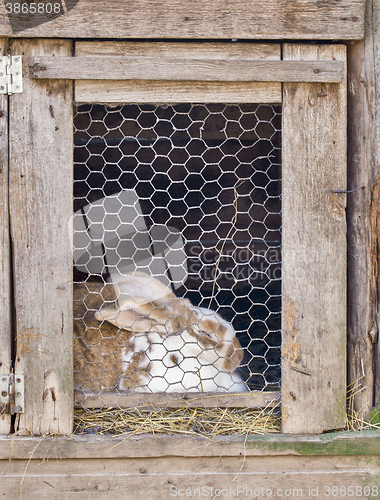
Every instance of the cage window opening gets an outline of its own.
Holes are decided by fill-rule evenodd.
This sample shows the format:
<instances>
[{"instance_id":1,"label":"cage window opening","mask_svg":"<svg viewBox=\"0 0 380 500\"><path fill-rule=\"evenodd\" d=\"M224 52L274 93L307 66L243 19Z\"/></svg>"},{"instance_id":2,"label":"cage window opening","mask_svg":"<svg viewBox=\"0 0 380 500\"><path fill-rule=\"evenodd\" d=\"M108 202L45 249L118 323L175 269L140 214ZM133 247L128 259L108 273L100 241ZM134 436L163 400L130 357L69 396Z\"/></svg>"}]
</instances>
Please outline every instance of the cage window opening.
<instances>
[{"instance_id":1,"label":"cage window opening","mask_svg":"<svg viewBox=\"0 0 380 500\"><path fill-rule=\"evenodd\" d=\"M106 296L113 286L109 281L112 275L137 271L158 280L161 285L152 280L150 285L160 302L168 291L176 293L172 300L187 299L197 310L198 330L182 342L188 347L194 339L205 350L207 332L201 332L201 323L220 315L214 330L222 326L235 332L241 352L230 382L223 381L219 386L227 392L242 380L249 391L278 390L280 386L281 312L281 106L246 104L237 105L203 104L162 106L150 105L124 105L113 107L93 104L76 106L74 122L74 280L80 297L77 301L75 375L77 389L100 394L105 390L129 391L135 386L149 394L165 384L154 384L154 379L164 380L169 369L173 380L166 380L166 388L186 392L187 386L206 393L204 386L218 386L217 378L223 369L217 361L223 359L226 365L231 355L214 351L210 372L202 380L200 354L196 356L198 364L170 346L170 337L162 342L174 314L163 322L152 312L142 319L140 310L134 312L135 337L131 336L131 323L124 306L128 301L127 294L120 290L114 300L118 307L108 311L112 298ZM108 346L96 316L101 317L103 309L109 321L122 328L113 335ZM96 314L89 298L100 294L104 303ZM145 328L154 338L138 340ZM149 342L160 351L149 358ZM143 371L151 371L145 386L141 380ZM165 309L159 301L156 311Z\"/></svg>"}]
</instances>

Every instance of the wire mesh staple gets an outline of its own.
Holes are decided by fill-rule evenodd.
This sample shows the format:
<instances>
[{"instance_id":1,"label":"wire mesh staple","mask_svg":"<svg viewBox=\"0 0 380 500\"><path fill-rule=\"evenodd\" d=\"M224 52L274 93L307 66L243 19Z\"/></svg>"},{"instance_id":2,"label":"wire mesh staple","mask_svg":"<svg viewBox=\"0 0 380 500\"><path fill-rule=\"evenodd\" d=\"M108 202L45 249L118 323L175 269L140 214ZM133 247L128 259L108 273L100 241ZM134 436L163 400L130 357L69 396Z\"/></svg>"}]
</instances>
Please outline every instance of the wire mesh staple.
<instances>
[{"instance_id":1,"label":"wire mesh staple","mask_svg":"<svg viewBox=\"0 0 380 500\"><path fill-rule=\"evenodd\" d=\"M217 104L133 105L81 105L76 107L74 121L74 310L75 384L85 407L86 393L95 394L105 406L125 393L145 393L146 400L154 393L199 393L214 392L237 393L278 390L280 386L281 317L281 106L246 104L237 105ZM103 395L113 391L111 401Z\"/></svg>"}]
</instances>

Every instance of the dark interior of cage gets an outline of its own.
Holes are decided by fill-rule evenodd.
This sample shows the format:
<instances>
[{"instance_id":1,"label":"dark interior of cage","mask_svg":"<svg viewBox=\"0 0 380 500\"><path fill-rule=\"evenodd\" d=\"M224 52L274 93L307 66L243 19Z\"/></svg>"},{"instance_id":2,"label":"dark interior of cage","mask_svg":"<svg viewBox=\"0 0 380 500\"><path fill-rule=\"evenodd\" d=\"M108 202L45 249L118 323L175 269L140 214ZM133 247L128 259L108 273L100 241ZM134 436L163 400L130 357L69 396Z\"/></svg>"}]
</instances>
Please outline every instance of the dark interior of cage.
<instances>
[{"instance_id":1,"label":"dark interior of cage","mask_svg":"<svg viewBox=\"0 0 380 500\"><path fill-rule=\"evenodd\" d=\"M232 325L245 353L238 370L250 390L278 390L280 386L281 334L281 107L276 105L238 104L121 105L113 107L93 104L76 106L74 117L74 214L85 214L86 208L123 192L133 193L148 232L155 228L167 235L180 234L185 257L184 274L172 288L177 297L186 297L195 305L215 310ZM97 257L102 264L92 269L74 261L74 282L81 283L109 279L110 271L104 241L99 241ZM135 236L129 227L118 237L133 240ZM166 265L166 275L175 282L170 265Z\"/></svg>"}]
</instances>

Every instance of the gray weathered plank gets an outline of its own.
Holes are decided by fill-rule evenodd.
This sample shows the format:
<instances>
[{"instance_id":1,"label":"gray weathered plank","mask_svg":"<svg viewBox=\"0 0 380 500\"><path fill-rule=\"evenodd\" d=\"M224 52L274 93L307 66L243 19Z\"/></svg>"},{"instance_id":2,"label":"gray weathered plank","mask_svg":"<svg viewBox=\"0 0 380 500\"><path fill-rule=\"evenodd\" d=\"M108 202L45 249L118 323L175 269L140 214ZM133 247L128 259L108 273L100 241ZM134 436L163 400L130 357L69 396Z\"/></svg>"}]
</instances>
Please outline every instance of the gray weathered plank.
<instances>
[{"instance_id":1,"label":"gray weathered plank","mask_svg":"<svg viewBox=\"0 0 380 500\"><path fill-rule=\"evenodd\" d=\"M223 456L234 457L248 456L267 457L274 461L276 456L300 457L304 464L308 457L330 457L334 459L341 454L346 458L350 456L377 456L380 445L380 433L376 430L366 430L361 432L337 432L320 435L293 435L275 434L242 436L238 435L216 436L211 440L199 436L169 435L157 435L147 434L141 435L115 436L108 434L88 434L65 437L46 437L42 439L27 437L0 438L0 460L20 460L29 459L33 452L33 458L39 461L45 457L53 456L57 453L60 458L81 459L92 459L149 458L172 457L219 457Z\"/></svg>"},{"instance_id":2,"label":"gray weathered plank","mask_svg":"<svg viewBox=\"0 0 380 500\"><path fill-rule=\"evenodd\" d=\"M378 253L379 237L380 178L379 174L380 152L380 0L368 0L367 5L365 40L348 47L348 168L349 188L365 187L348 196L347 218L348 228L348 381L355 390L354 409L361 412L363 417L367 417L373 404L380 405L380 383L378 342L380 327L379 286L379 257Z\"/></svg>"},{"instance_id":3,"label":"gray weathered plank","mask_svg":"<svg viewBox=\"0 0 380 500\"><path fill-rule=\"evenodd\" d=\"M282 99L282 88L280 83L274 82L198 82L139 80L108 81L79 80L75 82L75 101L81 103L117 103L128 102L151 103L204 102L217 102L238 103L245 102L280 103ZM188 58L197 59L228 60L241 58L255 60L281 60L281 46L277 44L215 43L193 43L157 42L151 43L121 42L85 42L77 41L75 45L75 56L80 57L97 55L160 58Z\"/></svg>"},{"instance_id":4,"label":"gray weathered plank","mask_svg":"<svg viewBox=\"0 0 380 500\"><path fill-rule=\"evenodd\" d=\"M30 63L32 76L37 79L66 79L103 80L106 76L107 80L155 80L194 81L275 82L328 82L341 83L344 77L344 64L340 61L257 61L240 59L233 60L161 58L117 56L99 56L95 55L83 57L47 57L39 56L32 58Z\"/></svg>"},{"instance_id":5,"label":"gray weathered plank","mask_svg":"<svg viewBox=\"0 0 380 500\"><path fill-rule=\"evenodd\" d=\"M79 393L75 394L75 401L78 406L84 408L105 408L113 406L129 409L137 407L141 409L158 408L181 408L202 407L211 408L216 407L249 408L270 407L279 403L281 394L277 392L271 392L253 392L245 394L230 394L226 393L201 395L197 394L189 394L185 395L177 394L148 394L136 393L132 395L115 394L114 392L102 392L101 394Z\"/></svg>"},{"instance_id":6,"label":"gray weathered plank","mask_svg":"<svg viewBox=\"0 0 380 500\"><path fill-rule=\"evenodd\" d=\"M80 103L160 103L168 104L175 103L205 103L209 102L234 103L282 103L282 90L281 83L271 82L209 82L151 81L85 80L75 80L75 102Z\"/></svg>"},{"instance_id":7,"label":"gray weathered plank","mask_svg":"<svg viewBox=\"0 0 380 500\"><path fill-rule=\"evenodd\" d=\"M8 96L0 95L0 319L0 375L10 373L11 369L11 281L10 250L9 231L8 208ZM6 415L0 415L0 434L7 434L10 430L10 417ZM8 40L4 38L0 40L0 58L4 54L7 46Z\"/></svg>"},{"instance_id":8,"label":"gray weathered plank","mask_svg":"<svg viewBox=\"0 0 380 500\"><path fill-rule=\"evenodd\" d=\"M10 121L12 128L10 135L10 210L11 232L13 243L15 304L17 329L17 348L16 371L25 375L25 412L20 421L20 429L37 435L47 433L70 433L72 429L73 408L72 329L72 258L70 221L72 214L72 82L62 81L39 82L28 78L27 58L36 54L57 55L69 55L72 49L70 41L44 40L12 40L11 50L13 54L24 53L24 92L12 96L10 110Z\"/></svg>"},{"instance_id":9,"label":"gray weathered plank","mask_svg":"<svg viewBox=\"0 0 380 500\"><path fill-rule=\"evenodd\" d=\"M148 495L164 499L174 496L174 490L170 493L170 485L194 489L203 486L216 489L227 488L226 492L215 495L227 498L240 497L262 497L267 496L324 498L338 495L340 499L350 495L354 486L355 498L377 497L379 477L378 453L380 436L377 431L365 431L360 433L331 433L320 436L288 436L282 435L252 436L219 436L211 440L187 436L102 436L98 435L39 439L18 437L11 439L0 439L0 467L2 492L7 499L31 498L50 499L73 498L144 498ZM237 486L244 489L237 496ZM205 489L209 497L212 498L210 489ZM356 491L356 487L362 488L361 493ZM246 487L253 491L246 494ZM255 496L254 489L261 491ZM195 492L194 497L202 496ZM271 489L271 494L264 492Z\"/></svg>"},{"instance_id":10,"label":"gray weathered plank","mask_svg":"<svg viewBox=\"0 0 380 500\"><path fill-rule=\"evenodd\" d=\"M300 458L292 457L280 457L274 460L246 456L243 450L240 458L223 457L208 459L202 458L180 459L176 457L154 460L145 459L93 460L60 460L58 456L53 454L50 459L40 463L34 460L29 463L25 460L11 465L7 461L2 468L2 491L8 500L26 499L67 500L82 498L86 499L114 500L115 498L141 500L152 497L158 500L183 497L200 498L266 498L270 497L313 498L322 499L334 497L337 492L342 494L337 498L345 498L347 493L355 498L377 498L380 470L375 456L368 457L367 461L351 457L347 459L337 457L334 465L331 460L322 457L305 459L303 464Z\"/></svg>"},{"instance_id":11,"label":"gray weathered plank","mask_svg":"<svg viewBox=\"0 0 380 500\"><path fill-rule=\"evenodd\" d=\"M372 21L373 39L373 57L372 61L374 76L374 81L372 106L374 121L373 130L372 128L374 146L372 146L375 158L372 164L372 169L375 165L380 166L380 4L379 0L372 0L372 13L373 17ZM380 227L380 184L379 169L376 173L377 180L377 184L372 197L372 218L373 223L372 230L372 255L373 269L371 285L372 291L371 298L371 302L373 309L373 316L376 322L378 335L380 330L380 304L379 300L380 294L379 268L380 262L380 257L378 253L375 255L374 250L378 248L380 241L379 229ZM377 348L375 363L376 378L375 387L375 405L380 406L380 352Z\"/></svg>"},{"instance_id":12,"label":"gray weathered plank","mask_svg":"<svg viewBox=\"0 0 380 500\"><path fill-rule=\"evenodd\" d=\"M143 57L158 58L194 59L229 60L243 59L248 60L281 60L281 45L277 43L249 43L227 42L204 42L200 43L192 42L154 42L146 41L142 42L124 41L115 40L111 41L85 41L77 40L75 43L75 56L79 57L84 56L104 55L109 56L122 56L139 58Z\"/></svg>"},{"instance_id":13,"label":"gray weathered plank","mask_svg":"<svg viewBox=\"0 0 380 500\"><path fill-rule=\"evenodd\" d=\"M4 4L0 4L0 36L12 35L22 37L116 38L152 38L217 39L294 39L330 39L340 40L361 39L363 35L364 9L365 0L344 0L336 1L302 0L256 0L237 0L233 2L225 0L202 1L184 0L138 0L131 2L124 0L82 0L68 12L51 21L29 28L27 22L18 24L13 35Z\"/></svg>"},{"instance_id":14,"label":"gray weathered plank","mask_svg":"<svg viewBox=\"0 0 380 500\"><path fill-rule=\"evenodd\" d=\"M216 438L212 440L182 436L150 436L113 438L104 436L79 437L67 439L19 439L0 441L0 454L1 487L6 499L33 498L47 499L76 498L106 499L123 498L143 499L150 496L160 499L175 497L243 498L294 497L320 499L334 497L377 498L380 473L378 458L379 437L377 432L368 433L334 434L314 437L264 436L240 436Z\"/></svg>"},{"instance_id":15,"label":"gray weathered plank","mask_svg":"<svg viewBox=\"0 0 380 500\"><path fill-rule=\"evenodd\" d=\"M284 84L283 109L283 235L282 348L283 366L282 377L283 431L287 433L315 433L342 427L345 421L346 385L346 241L345 194L333 194L333 190L344 190L346 186L346 84ZM345 47L340 45L313 46L292 44L284 44L284 59L302 60L319 58L325 60L345 60Z\"/></svg>"}]
</instances>

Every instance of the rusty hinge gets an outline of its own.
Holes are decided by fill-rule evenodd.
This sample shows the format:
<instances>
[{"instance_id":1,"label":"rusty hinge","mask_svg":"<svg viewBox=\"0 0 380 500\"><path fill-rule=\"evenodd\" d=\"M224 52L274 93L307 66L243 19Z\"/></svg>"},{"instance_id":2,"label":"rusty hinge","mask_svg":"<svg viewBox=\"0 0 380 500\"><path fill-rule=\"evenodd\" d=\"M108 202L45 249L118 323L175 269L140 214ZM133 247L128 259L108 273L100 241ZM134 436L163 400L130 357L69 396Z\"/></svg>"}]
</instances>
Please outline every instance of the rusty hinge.
<instances>
[{"instance_id":1,"label":"rusty hinge","mask_svg":"<svg viewBox=\"0 0 380 500\"><path fill-rule=\"evenodd\" d=\"M22 74L22 56L4 56L0 58L0 94L6 94L10 95L16 93L22 93L23 89Z\"/></svg>"},{"instance_id":2,"label":"rusty hinge","mask_svg":"<svg viewBox=\"0 0 380 500\"><path fill-rule=\"evenodd\" d=\"M0 414L7 414L24 413L24 375L19 375L9 374L7 375L0 375Z\"/></svg>"}]
</instances>

